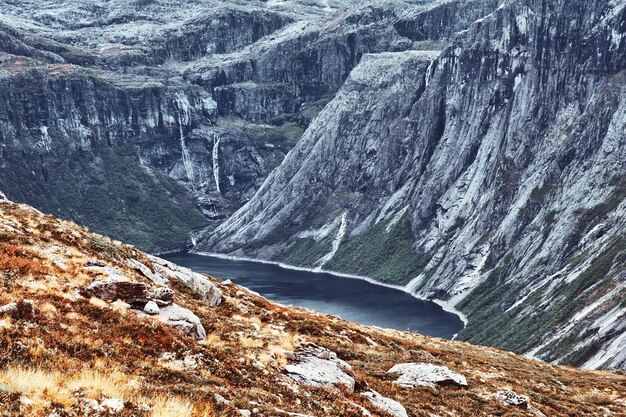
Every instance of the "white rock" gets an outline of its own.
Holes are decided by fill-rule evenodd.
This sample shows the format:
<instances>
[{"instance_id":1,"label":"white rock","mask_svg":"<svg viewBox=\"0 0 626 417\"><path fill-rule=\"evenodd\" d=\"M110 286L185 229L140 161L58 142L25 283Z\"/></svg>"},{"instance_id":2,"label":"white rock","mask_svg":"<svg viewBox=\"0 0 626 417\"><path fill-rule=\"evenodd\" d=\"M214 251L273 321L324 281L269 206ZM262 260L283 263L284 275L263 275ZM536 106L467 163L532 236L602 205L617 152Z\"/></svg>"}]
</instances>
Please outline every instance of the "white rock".
<instances>
[{"instance_id":1,"label":"white rock","mask_svg":"<svg viewBox=\"0 0 626 417\"><path fill-rule=\"evenodd\" d=\"M383 396L377 392L372 390L361 393L362 396L366 398L375 406L396 417L408 417L406 410L403 405L396 401L392 399Z\"/></svg>"},{"instance_id":2,"label":"white rock","mask_svg":"<svg viewBox=\"0 0 626 417\"><path fill-rule=\"evenodd\" d=\"M154 317L162 322L179 330L183 333L198 340L204 340L206 337L206 333L204 328L201 323L200 319L191 311L176 304L173 304L168 306L162 307L157 315L150 316L142 311L133 310L140 316L149 317Z\"/></svg>"},{"instance_id":3,"label":"white rock","mask_svg":"<svg viewBox=\"0 0 626 417\"><path fill-rule=\"evenodd\" d=\"M143 311L147 314L152 315L154 315L159 314L160 310L159 306L153 301L149 301L144 307Z\"/></svg>"},{"instance_id":4,"label":"white rock","mask_svg":"<svg viewBox=\"0 0 626 417\"><path fill-rule=\"evenodd\" d=\"M202 275L187 268L181 267L170 262L154 256L149 257L160 276L165 277L170 280L175 280L181 283L198 295L210 306L217 306L222 302L223 296L218 287Z\"/></svg>"},{"instance_id":5,"label":"white rock","mask_svg":"<svg viewBox=\"0 0 626 417\"><path fill-rule=\"evenodd\" d=\"M162 276L158 274L151 271L149 267L135 259L128 259L126 262L128 266L142 273L142 274L153 282L161 286L167 286L168 280Z\"/></svg>"},{"instance_id":6,"label":"white rock","mask_svg":"<svg viewBox=\"0 0 626 417\"><path fill-rule=\"evenodd\" d=\"M123 409L125 404L123 400L115 398L110 398L103 400L101 403L102 406L109 409L110 410L115 412L119 412Z\"/></svg>"},{"instance_id":7,"label":"white rock","mask_svg":"<svg viewBox=\"0 0 626 417\"><path fill-rule=\"evenodd\" d=\"M387 373L399 375L394 383L409 387L422 386L435 387L436 385L452 385L462 387L467 386L466 378L462 375L452 371L448 367L430 364L420 363L406 363L394 365Z\"/></svg>"},{"instance_id":8,"label":"white rock","mask_svg":"<svg viewBox=\"0 0 626 417\"><path fill-rule=\"evenodd\" d=\"M287 376L294 381L302 385L319 386L328 386L345 385L350 391L354 390L355 382L350 365L337 357L336 353L324 348L319 347L311 344L299 349L294 353L290 354L289 362L285 369Z\"/></svg>"},{"instance_id":9,"label":"white rock","mask_svg":"<svg viewBox=\"0 0 626 417\"><path fill-rule=\"evenodd\" d=\"M508 391L499 391L495 394L495 398L506 405L523 408L524 409L528 408L529 403L529 399L526 397L518 394L512 391Z\"/></svg>"}]
</instances>

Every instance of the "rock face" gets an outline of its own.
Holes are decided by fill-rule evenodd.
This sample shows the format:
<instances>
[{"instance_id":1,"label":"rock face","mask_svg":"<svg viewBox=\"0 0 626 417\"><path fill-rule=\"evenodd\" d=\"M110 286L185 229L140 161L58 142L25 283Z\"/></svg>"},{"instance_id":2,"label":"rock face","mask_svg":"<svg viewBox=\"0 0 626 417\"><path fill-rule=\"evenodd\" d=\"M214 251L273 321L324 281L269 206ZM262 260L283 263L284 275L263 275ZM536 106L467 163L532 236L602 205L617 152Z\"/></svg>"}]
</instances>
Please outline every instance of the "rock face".
<instances>
[{"instance_id":1,"label":"rock face","mask_svg":"<svg viewBox=\"0 0 626 417\"><path fill-rule=\"evenodd\" d=\"M405 286L422 297L443 299L468 315L469 325L458 337L476 343L486 343L549 360L592 367L623 367L626 321L623 249L626 213L624 128L626 119L623 71L626 67L626 5L608 0L566 1L512 0L502 4L458 34L441 53L409 51L364 55L339 91L308 128L300 142L245 206L197 244L198 251L219 251L370 276Z\"/></svg>"},{"instance_id":2,"label":"rock face","mask_svg":"<svg viewBox=\"0 0 626 417\"><path fill-rule=\"evenodd\" d=\"M148 293L148 287L145 283L118 280L113 278L94 282L82 291L81 294L86 297L96 297L109 302L120 300L132 305L147 303Z\"/></svg>"},{"instance_id":3,"label":"rock face","mask_svg":"<svg viewBox=\"0 0 626 417\"><path fill-rule=\"evenodd\" d=\"M0 90L4 99L0 104L0 143L2 147L4 168L0 174L0 186L15 200L25 202L155 252L177 249L195 241L187 235L223 220L252 197L268 174L279 164L323 106L332 98L364 53L406 50L442 42L496 5L496 0L466 1L463 7L417 5L400 1L372 2L345 1L311 2L220 1L120 2L76 0L51 0L43 3L29 0L16 7L9 1L0 1Z\"/></svg>"},{"instance_id":4,"label":"rock face","mask_svg":"<svg viewBox=\"0 0 626 417\"><path fill-rule=\"evenodd\" d=\"M444 386L467 387L467 383L466 378L462 375L453 371L446 367L437 365L421 363L407 363L394 365L387 373L399 375L395 382L398 384L409 387L421 386L436 387L437 385Z\"/></svg>"}]
</instances>

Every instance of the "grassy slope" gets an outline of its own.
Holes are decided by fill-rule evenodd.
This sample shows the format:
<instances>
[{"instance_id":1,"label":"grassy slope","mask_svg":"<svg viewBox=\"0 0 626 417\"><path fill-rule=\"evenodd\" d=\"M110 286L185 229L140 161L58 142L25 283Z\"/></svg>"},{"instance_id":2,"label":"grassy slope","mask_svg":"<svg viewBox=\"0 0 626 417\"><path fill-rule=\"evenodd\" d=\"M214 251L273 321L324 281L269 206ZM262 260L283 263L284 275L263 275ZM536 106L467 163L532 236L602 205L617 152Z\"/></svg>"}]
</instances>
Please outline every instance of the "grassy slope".
<instances>
[{"instance_id":1,"label":"grassy slope","mask_svg":"<svg viewBox=\"0 0 626 417\"><path fill-rule=\"evenodd\" d=\"M47 181L36 173L31 172L27 164L13 164L13 166L23 166L23 172L6 172L3 176L4 181L0 184L9 196L17 201L27 202L39 209L76 222L93 230L133 244L147 251L162 251L178 249L185 245L189 231L206 225L207 221L191 203L186 189L171 178L159 173L152 176L136 163L131 156L131 150L117 149L105 149L100 156L85 155L84 159L54 161L50 163Z\"/></svg>"},{"instance_id":2,"label":"grassy slope","mask_svg":"<svg viewBox=\"0 0 626 417\"><path fill-rule=\"evenodd\" d=\"M196 312L206 329L209 337L200 344L153 320L140 318L118 304L76 296L74 291L100 278L84 266L89 260L98 259L124 273L129 279L144 281L143 276L126 266L126 259L137 259L151 266L149 259L135 249L89 233L85 230L9 202L0 202L0 305L24 299L35 300L35 317L0 317L0 414L37 416L60 415L82 415L86 401L118 397L126 401L125 407L114 415L165 417L238 416L238 409L258 409L257 415L287 416L286 411L321 416L363 416L358 404L383 417L388 415L374 408L358 394L329 388L300 387L295 391L281 375L285 362L284 350L292 350L304 342L312 342L331 349L352 365L357 380L402 403L412 416L452 415L457 416L497 415L532 416L531 411L507 407L492 398L497 390L510 389L527 396L538 409L550 416L622 416L626 402L626 376L554 366L497 350L399 332L361 326L333 317L275 304L236 285L220 285L227 300L217 308L208 307L182 287L174 286L177 303ZM423 361L444 365L467 376L469 388L405 388L392 384L386 372L393 364L412 361ZM178 359L192 356L198 365L190 368L160 359L166 352Z\"/></svg>"}]
</instances>

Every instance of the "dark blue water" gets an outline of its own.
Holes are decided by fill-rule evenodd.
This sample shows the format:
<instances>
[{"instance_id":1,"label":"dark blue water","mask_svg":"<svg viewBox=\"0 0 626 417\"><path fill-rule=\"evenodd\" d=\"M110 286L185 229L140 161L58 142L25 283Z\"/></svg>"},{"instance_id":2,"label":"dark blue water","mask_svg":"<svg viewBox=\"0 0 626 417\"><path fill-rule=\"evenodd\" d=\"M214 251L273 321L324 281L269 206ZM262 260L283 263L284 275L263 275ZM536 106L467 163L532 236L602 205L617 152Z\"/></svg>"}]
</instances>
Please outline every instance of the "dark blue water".
<instances>
[{"instance_id":1,"label":"dark blue water","mask_svg":"<svg viewBox=\"0 0 626 417\"><path fill-rule=\"evenodd\" d=\"M426 335L446 338L450 338L464 327L461 320L455 315L446 312L439 306L432 302L419 300L402 291L373 284L362 280L340 277L326 273L317 273L287 269L277 265L248 261L232 260L184 253L162 256L166 259L190 269L224 279L228 279L257 292L271 300L284 304L305 307L319 312L337 315L345 319L362 324L402 330L410 330Z\"/></svg>"}]
</instances>

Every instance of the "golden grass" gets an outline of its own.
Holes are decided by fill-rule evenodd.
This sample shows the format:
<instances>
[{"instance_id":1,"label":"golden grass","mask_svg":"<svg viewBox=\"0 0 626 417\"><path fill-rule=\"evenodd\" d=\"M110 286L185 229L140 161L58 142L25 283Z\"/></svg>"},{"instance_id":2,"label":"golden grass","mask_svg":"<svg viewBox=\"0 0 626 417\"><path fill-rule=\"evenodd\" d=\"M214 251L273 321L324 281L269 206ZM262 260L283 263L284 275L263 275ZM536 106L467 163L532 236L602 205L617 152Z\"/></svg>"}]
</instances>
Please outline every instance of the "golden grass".
<instances>
[{"instance_id":1,"label":"golden grass","mask_svg":"<svg viewBox=\"0 0 626 417\"><path fill-rule=\"evenodd\" d=\"M150 417L194 417L194 405L189 401L180 397L160 397L152 401L152 405L153 409Z\"/></svg>"}]
</instances>

